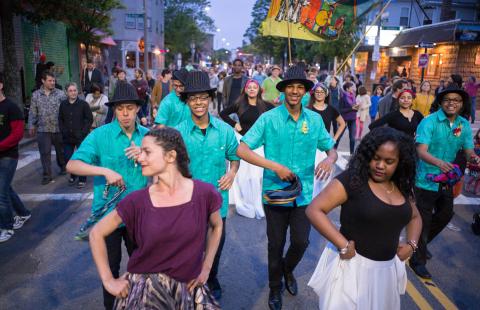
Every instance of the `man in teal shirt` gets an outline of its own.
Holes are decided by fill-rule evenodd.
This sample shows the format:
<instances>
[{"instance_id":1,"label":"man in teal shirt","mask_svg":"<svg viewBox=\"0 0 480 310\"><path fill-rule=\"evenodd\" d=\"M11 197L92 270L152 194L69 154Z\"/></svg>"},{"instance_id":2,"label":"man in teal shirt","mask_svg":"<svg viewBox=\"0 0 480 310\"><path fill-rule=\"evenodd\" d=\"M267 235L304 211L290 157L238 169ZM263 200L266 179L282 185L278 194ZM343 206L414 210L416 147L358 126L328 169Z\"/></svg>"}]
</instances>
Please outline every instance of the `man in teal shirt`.
<instances>
[{"instance_id":1,"label":"man in teal shirt","mask_svg":"<svg viewBox=\"0 0 480 310\"><path fill-rule=\"evenodd\" d=\"M313 87L313 82L306 79L305 72L302 66L297 65L290 68L287 72L284 80L276 85L278 90L285 93L285 100L282 105L261 115L253 126L243 138L237 152L239 157L250 163L264 168L263 183L263 193L267 190L278 190L286 187L296 174L301 181L304 189L293 203L277 206L270 205L264 199L264 205L267 223L268 253L269 285L270 289L269 304L270 309L281 309L282 305L281 290L283 277L288 291L294 296L299 292L293 271L301 259L309 243L308 238L310 230L310 224L305 213L305 209L312 199L314 175L323 179L327 178L330 174L337 158L337 154L333 147L334 141L326 130L320 116L302 106L301 100L305 93ZM328 157L314 169L316 149L327 152ZM290 246L285 257L283 255L287 231L290 226ZM258 155L251 150L264 146L265 158Z\"/></svg>"},{"instance_id":2,"label":"man in teal shirt","mask_svg":"<svg viewBox=\"0 0 480 310\"><path fill-rule=\"evenodd\" d=\"M225 224L228 212L228 191L231 187L239 167L239 159L236 155L238 144L233 129L227 124L222 121L211 116L208 112L208 107L215 94L215 88L210 88L210 81L207 72L189 72L186 81L185 91L181 93L182 101L186 101L192 116L175 127L180 131L185 142L190 159L190 170L194 178L214 185L222 195L223 203L220 212L223 222L222 236L207 283L216 299L221 298L222 288L217 278L219 262L225 241ZM230 161L230 168L227 173L226 160Z\"/></svg>"},{"instance_id":3,"label":"man in teal shirt","mask_svg":"<svg viewBox=\"0 0 480 310\"><path fill-rule=\"evenodd\" d=\"M154 122L157 126L161 127L166 126L170 127L174 127L185 120L190 118L190 110L188 106L180 99L180 95L184 88L185 79L188 72L184 69L173 72L173 87L174 91L171 92L161 101L157 115Z\"/></svg>"},{"instance_id":4,"label":"man in teal shirt","mask_svg":"<svg viewBox=\"0 0 480 310\"><path fill-rule=\"evenodd\" d=\"M444 228L449 222L453 216L453 204L454 200L451 186L441 183L436 183L427 179L427 174L435 175L448 172L453 169L453 162L458 152L463 149L468 160L479 163L479 158L475 155L471 128L467 118L460 116L470 112L470 101L467 93L460 89L450 88L438 94L433 105L441 107L438 111L423 119L417 128L416 137L417 149L420 159L417 168L415 197L418 209L422 218L422 232L418 244L418 248L410 260L410 265L417 275L428 280L432 277L426 267L427 257L427 244L433 240Z\"/></svg>"},{"instance_id":5,"label":"man in teal shirt","mask_svg":"<svg viewBox=\"0 0 480 310\"><path fill-rule=\"evenodd\" d=\"M116 118L113 122L97 128L88 135L67 164L67 169L69 173L82 176L94 176L94 194L92 206L92 213L101 208L114 196L116 191L111 187L106 198L102 196L106 184L117 187L125 186L126 190L117 201L118 202L130 192L144 188L147 184L147 178L143 176L140 165L136 164L135 159L139 154L139 146L143 137L149 130L136 123L137 113L144 102L138 98L136 90L130 83L119 83L116 88L113 100L106 104L113 108ZM133 245L129 238L125 226L119 228L106 238L106 242L110 268L114 278L118 278L121 260L121 244L123 239L129 255L133 252ZM106 309L113 309L115 298L103 288L104 304Z\"/></svg>"}]
</instances>

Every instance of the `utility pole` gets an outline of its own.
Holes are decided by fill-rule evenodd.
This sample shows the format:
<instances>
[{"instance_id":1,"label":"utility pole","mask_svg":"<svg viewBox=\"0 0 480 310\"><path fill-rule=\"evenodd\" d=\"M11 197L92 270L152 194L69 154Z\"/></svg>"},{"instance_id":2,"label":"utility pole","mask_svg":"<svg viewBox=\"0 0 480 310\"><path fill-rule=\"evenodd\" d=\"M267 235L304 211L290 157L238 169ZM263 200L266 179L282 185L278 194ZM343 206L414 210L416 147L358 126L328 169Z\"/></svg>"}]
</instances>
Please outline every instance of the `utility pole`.
<instances>
[{"instance_id":1,"label":"utility pole","mask_svg":"<svg viewBox=\"0 0 480 310\"><path fill-rule=\"evenodd\" d=\"M147 8L147 0L143 0L144 10L144 70L145 74L144 78L146 78L146 76L149 66L148 61L149 55L148 51L149 49L149 45L147 36L148 32L148 27Z\"/></svg>"}]
</instances>

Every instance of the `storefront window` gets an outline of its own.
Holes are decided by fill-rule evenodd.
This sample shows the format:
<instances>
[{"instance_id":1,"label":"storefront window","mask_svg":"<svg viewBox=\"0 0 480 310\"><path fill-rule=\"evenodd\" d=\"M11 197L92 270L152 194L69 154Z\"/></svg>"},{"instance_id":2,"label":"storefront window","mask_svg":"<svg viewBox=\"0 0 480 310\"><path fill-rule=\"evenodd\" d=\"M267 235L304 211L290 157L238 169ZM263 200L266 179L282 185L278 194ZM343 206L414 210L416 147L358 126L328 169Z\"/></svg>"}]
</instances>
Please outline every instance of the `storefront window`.
<instances>
[{"instance_id":1,"label":"storefront window","mask_svg":"<svg viewBox=\"0 0 480 310\"><path fill-rule=\"evenodd\" d=\"M133 51L128 51L126 57L126 64L127 68L135 68L136 64L136 53Z\"/></svg>"},{"instance_id":2,"label":"storefront window","mask_svg":"<svg viewBox=\"0 0 480 310\"><path fill-rule=\"evenodd\" d=\"M427 68L427 76L433 76L431 77L438 76L440 73L440 68L442 64L441 54L433 54L429 55L429 62Z\"/></svg>"}]
</instances>

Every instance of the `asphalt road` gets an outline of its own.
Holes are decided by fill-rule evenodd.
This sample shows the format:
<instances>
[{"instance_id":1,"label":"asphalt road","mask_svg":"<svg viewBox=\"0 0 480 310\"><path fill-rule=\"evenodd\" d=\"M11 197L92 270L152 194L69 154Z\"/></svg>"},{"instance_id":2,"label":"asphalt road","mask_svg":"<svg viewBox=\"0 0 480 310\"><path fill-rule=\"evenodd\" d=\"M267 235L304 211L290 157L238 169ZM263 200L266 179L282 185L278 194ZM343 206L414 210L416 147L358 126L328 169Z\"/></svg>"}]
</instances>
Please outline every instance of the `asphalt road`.
<instances>
[{"instance_id":1,"label":"asphalt road","mask_svg":"<svg viewBox=\"0 0 480 310\"><path fill-rule=\"evenodd\" d=\"M91 203L91 179L85 189L81 190L67 186L67 176L57 176L54 183L44 186L40 185L41 168L36 143L21 149L21 161L14 180L14 187L32 213L32 219L7 242L0 245L0 309L102 309L102 297L99 280L87 243L72 240L83 220L88 217ZM455 207L456 214L452 221L461 231L445 229L431 245L430 250L435 257L427 264L436 282L422 283L409 269L408 274L409 283L408 292L402 298L402 309L452 309L456 306L460 309L480 309L480 281L478 275L480 268L480 237L473 235L469 227L473 212L480 211L479 199L462 198ZM265 220L248 219L237 215L232 205L227 225L227 239L222 258L219 278L224 289L222 304L224 309L267 309L268 288L267 273L267 241L265 231ZM300 293L295 298L284 292L284 309L317 309L318 301L314 292L306 285L316 265L326 242L313 228L310 237L311 243L295 274L299 282ZM344 153L338 163L338 172L343 168L348 159ZM338 209L330 215L333 220L338 221L339 214ZM340 150L346 150L346 141L342 141ZM125 255L123 269L128 260Z\"/></svg>"}]
</instances>

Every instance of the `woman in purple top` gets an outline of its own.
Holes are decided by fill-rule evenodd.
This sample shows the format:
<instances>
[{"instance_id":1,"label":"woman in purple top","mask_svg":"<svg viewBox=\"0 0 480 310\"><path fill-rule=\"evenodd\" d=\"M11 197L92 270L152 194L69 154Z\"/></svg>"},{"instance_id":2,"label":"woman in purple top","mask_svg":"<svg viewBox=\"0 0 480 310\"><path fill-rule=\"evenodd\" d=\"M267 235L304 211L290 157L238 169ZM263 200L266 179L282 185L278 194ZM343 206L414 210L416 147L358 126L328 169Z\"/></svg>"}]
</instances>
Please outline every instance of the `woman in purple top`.
<instances>
[{"instance_id":1,"label":"woman in purple top","mask_svg":"<svg viewBox=\"0 0 480 310\"><path fill-rule=\"evenodd\" d=\"M355 145L356 123L356 117L358 106L356 103L356 90L355 85L351 82L346 82L343 86L343 91L341 99L339 105L339 111L342 117L346 122L348 127L350 147L350 154L353 154ZM343 136L344 132L343 131L339 138L335 147L338 147L339 142Z\"/></svg>"},{"instance_id":2,"label":"woman in purple top","mask_svg":"<svg viewBox=\"0 0 480 310\"><path fill-rule=\"evenodd\" d=\"M133 192L123 199L112 212L101 220L90 232L90 243L94 260L104 286L108 292L117 297L114 309L194 309L221 309L205 285L219 244L222 231L222 222L219 212L222 202L221 196L212 185L192 179L188 168L189 160L184 142L177 130L167 127L151 131L144 137L138 160L142 167L142 174L149 177L154 176L158 178L158 182L144 189ZM121 224L125 225L129 235L136 247L128 262L127 269L128 273L120 278L115 279L110 271L106 249L105 238Z\"/></svg>"}]
</instances>

